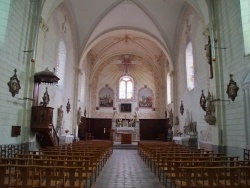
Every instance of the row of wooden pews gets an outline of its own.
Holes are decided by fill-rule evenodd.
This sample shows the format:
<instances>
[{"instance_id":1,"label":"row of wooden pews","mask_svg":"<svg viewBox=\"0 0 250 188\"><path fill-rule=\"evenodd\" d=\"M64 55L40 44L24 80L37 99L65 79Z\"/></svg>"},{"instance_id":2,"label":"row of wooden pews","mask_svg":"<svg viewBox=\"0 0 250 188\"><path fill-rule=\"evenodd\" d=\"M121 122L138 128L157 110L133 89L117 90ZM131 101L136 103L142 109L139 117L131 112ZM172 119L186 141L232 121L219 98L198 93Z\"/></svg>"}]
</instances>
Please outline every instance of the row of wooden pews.
<instances>
[{"instance_id":1,"label":"row of wooden pews","mask_svg":"<svg viewBox=\"0 0 250 188\"><path fill-rule=\"evenodd\" d=\"M223 188L228 187L232 188L234 187L245 188L250 187L250 160L239 160L239 156L234 156L230 157L223 154L216 154L212 151L206 151L202 149L196 149L182 145L178 145L172 142L150 142L142 141L138 143L138 153L142 159L155 174L164 185L166 187L176 187L180 188L185 187L212 187Z\"/></svg>"},{"instance_id":2,"label":"row of wooden pews","mask_svg":"<svg viewBox=\"0 0 250 188\"><path fill-rule=\"evenodd\" d=\"M68 188L87 188L91 187L108 159L113 151L113 143L109 141L81 141L65 145L61 145L36 151L30 151L24 154L15 154L14 157L8 158L0 157L0 188L20 187L25 188L31 187L33 188L44 187L54 187L59 188L63 187Z\"/></svg>"}]
</instances>

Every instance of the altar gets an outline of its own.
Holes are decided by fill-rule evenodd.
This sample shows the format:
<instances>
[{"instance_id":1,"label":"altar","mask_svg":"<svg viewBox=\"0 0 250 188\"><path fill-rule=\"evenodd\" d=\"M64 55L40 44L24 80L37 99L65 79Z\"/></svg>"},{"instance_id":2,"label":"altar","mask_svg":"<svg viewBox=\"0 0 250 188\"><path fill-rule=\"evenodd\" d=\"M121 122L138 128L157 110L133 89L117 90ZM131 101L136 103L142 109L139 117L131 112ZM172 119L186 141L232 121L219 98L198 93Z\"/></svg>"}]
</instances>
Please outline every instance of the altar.
<instances>
[{"instance_id":1,"label":"altar","mask_svg":"<svg viewBox=\"0 0 250 188\"><path fill-rule=\"evenodd\" d=\"M132 140L135 141L137 140L136 132L134 127L117 127L114 129L114 133L113 137L115 141L121 141L121 143L123 142L127 144L128 144L129 141L130 145Z\"/></svg>"},{"instance_id":2,"label":"altar","mask_svg":"<svg viewBox=\"0 0 250 188\"><path fill-rule=\"evenodd\" d=\"M112 119L112 140L114 141L130 143L130 145L132 141L136 141L140 140L139 121L138 119L129 119L131 120L125 119ZM124 140L125 138L125 142Z\"/></svg>"},{"instance_id":3,"label":"altar","mask_svg":"<svg viewBox=\"0 0 250 188\"><path fill-rule=\"evenodd\" d=\"M121 144L131 144L132 142L132 138L131 134L121 134Z\"/></svg>"},{"instance_id":4,"label":"altar","mask_svg":"<svg viewBox=\"0 0 250 188\"><path fill-rule=\"evenodd\" d=\"M119 134L131 134L135 133L135 128L133 127L117 127L116 129L116 133Z\"/></svg>"}]
</instances>

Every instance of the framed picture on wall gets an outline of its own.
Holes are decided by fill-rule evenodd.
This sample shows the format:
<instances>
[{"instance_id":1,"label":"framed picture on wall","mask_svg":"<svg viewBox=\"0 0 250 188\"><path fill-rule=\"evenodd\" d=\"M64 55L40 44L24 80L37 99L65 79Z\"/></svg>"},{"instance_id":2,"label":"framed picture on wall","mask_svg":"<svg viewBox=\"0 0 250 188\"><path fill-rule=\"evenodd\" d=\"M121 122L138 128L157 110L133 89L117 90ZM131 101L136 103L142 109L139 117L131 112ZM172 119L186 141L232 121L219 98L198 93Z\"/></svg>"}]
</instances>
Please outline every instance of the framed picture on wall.
<instances>
[{"instance_id":1,"label":"framed picture on wall","mask_svg":"<svg viewBox=\"0 0 250 188\"><path fill-rule=\"evenodd\" d=\"M105 87L101 89L99 95L99 106L102 107L113 107L113 102L114 94L112 89L108 87Z\"/></svg>"},{"instance_id":2,"label":"framed picture on wall","mask_svg":"<svg viewBox=\"0 0 250 188\"><path fill-rule=\"evenodd\" d=\"M143 89L142 87L139 91L139 107L142 108L152 108L153 106L153 93L151 89L150 89L146 86L145 85Z\"/></svg>"},{"instance_id":3,"label":"framed picture on wall","mask_svg":"<svg viewBox=\"0 0 250 188\"><path fill-rule=\"evenodd\" d=\"M121 103L121 107L120 111L123 112L131 112L131 104L129 103Z\"/></svg>"}]
</instances>

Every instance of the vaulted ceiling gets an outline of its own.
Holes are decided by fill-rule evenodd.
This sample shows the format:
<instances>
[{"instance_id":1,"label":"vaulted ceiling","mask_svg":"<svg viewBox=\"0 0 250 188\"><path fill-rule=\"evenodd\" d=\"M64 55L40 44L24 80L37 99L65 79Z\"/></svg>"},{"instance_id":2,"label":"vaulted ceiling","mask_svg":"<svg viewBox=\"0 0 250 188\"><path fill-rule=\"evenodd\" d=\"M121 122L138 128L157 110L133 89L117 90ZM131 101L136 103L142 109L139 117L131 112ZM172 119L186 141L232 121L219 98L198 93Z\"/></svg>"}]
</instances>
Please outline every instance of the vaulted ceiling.
<instances>
[{"instance_id":1,"label":"vaulted ceiling","mask_svg":"<svg viewBox=\"0 0 250 188\"><path fill-rule=\"evenodd\" d=\"M176 32L181 21L180 19L184 8L191 5L201 18L205 27L208 23L208 7L205 0L63 0L54 0L52 1L46 1L44 5L44 10L42 13L43 18L46 20L56 7L61 3L65 3L69 10L73 21L76 32L75 34L78 43L79 67L83 62L89 53L92 58L94 66L93 70L97 69L97 67L108 60L109 58L120 57L119 55L128 55L128 57L136 56L143 59L147 62L151 63L156 70L161 68L158 62L161 61L169 62L171 68L175 46Z\"/></svg>"}]
</instances>

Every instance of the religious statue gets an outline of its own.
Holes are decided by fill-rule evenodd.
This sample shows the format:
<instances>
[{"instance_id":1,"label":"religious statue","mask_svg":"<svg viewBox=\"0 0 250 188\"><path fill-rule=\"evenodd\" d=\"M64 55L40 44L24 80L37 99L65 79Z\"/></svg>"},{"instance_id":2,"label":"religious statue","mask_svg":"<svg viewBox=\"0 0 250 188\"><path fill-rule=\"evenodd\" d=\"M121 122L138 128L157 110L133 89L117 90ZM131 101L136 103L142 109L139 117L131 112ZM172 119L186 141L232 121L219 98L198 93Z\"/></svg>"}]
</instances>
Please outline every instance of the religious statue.
<instances>
[{"instance_id":1,"label":"religious statue","mask_svg":"<svg viewBox=\"0 0 250 188\"><path fill-rule=\"evenodd\" d=\"M189 110L187 108L186 112L185 125L188 126L190 125L191 121Z\"/></svg>"},{"instance_id":2,"label":"religious statue","mask_svg":"<svg viewBox=\"0 0 250 188\"><path fill-rule=\"evenodd\" d=\"M206 52L206 56L208 64L211 64L212 63L211 52L211 45L210 36L208 36L208 43L204 45L204 49Z\"/></svg>"},{"instance_id":3,"label":"religious statue","mask_svg":"<svg viewBox=\"0 0 250 188\"><path fill-rule=\"evenodd\" d=\"M43 97L43 102L42 102L39 104L45 107L47 107L48 103L49 105L50 98L47 90L47 86L46 89L46 90Z\"/></svg>"},{"instance_id":4,"label":"religious statue","mask_svg":"<svg viewBox=\"0 0 250 188\"><path fill-rule=\"evenodd\" d=\"M56 132L60 134L61 133L61 129L63 120L63 115L64 111L63 110L63 106L61 105L58 109L58 114L57 121Z\"/></svg>"},{"instance_id":5,"label":"religious statue","mask_svg":"<svg viewBox=\"0 0 250 188\"><path fill-rule=\"evenodd\" d=\"M172 108L169 112L169 123L172 127L173 125L173 115Z\"/></svg>"},{"instance_id":6,"label":"religious statue","mask_svg":"<svg viewBox=\"0 0 250 188\"><path fill-rule=\"evenodd\" d=\"M208 94L206 98L206 102L207 100L206 105L207 103L206 110L206 115L204 116L204 120L210 125L215 125L216 119L214 115L213 114L214 110L215 111L212 99L212 96L210 92L208 92Z\"/></svg>"},{"instance_id":7,"label":"religious statue","mask_svg":"<svg viewBox=\"0 0 250 188\"><path fill-rule=\"evenodd\" d=\"M208 92L208 94L206 98L207 103L206 101L207 104L206 109L206 115L212 115L213 111L214 113L214 108L212 102L212 96L210 92Z\"/></svg>"},{"instance_id":8,"label":"religious statue","mask_svg":"<svg viewBox=\"0 0 250 188\"><path fill-rule=\"evenodd\" d=\"M172 141L173 137L173 133L172 128L169 128L168 130L167 137L167 141Z\"/></svg>"},{"instance_id":9,"label":"religious statue","mask_svg":"<svg viewBox=\"0 0 250 188\"><path fill-rule=\"evenodd\" d=\"M123 122L123 121L120 117L118 120L118 125L121 126L122 126Z\"/></svg>"},{"instance_id":10,"label":"religious statue","mask_svg":"<svg viewBox=\"0 0 250 188\"><path fill-rule=\"evenodd\" d=\"M81 119L82 111L80 106L77 112L77 124L78 126L81 122Z\"/></svg>"},{"instance_id":11,"label":"religious statue","mask_svg":"<svg viewBox=\"0 0 250 188\"><path fill-rule=\"evenodd\" d=\"M165 107L165 118L167 118L167 111Z\"/></svg>"},{"instance_id":12,"label":"religious statue","mask_svg":"<svg viewBox=\"0 0 250 188\"><path fill-rule=\"evenodd\" d=\"M184 111L184 108L183 101L181 101L180 110L181 115L183 115Z\"/></svg>"},{"instance_id":13,"label":"religious statue","mask_svg":"<svg viewBox=\"0 0 250 188\"><path fill-rule=\"evenodd\" d=\"M132 127L133 127L134 121L133 117L132 119L129 120L129 126Z\"/></svg>"},{"instance_id":14,"label":"religious statue","mask_svg":"<svg viewBox=\"0 0 250 188\"><path fill-rule=\"evenodd\" d=\"M138 113L136 111L134 117L135 120L139 120Z\"/></svg>"},{"instance_id":15,"label":"religious statue","mask_svg":"<svg viewBox=\"0 0 250 188\"><path fill-rule=\"evenodd\" d=\"M87 113L86 108L86 106L84 112L84 117L86 117Z\"/></svg>"},{"instance_id":16,"label":"religious statue","mask_svg":"<svg viewBox=\"0 0 250 188\"><path fill-rule=\"evenodd\" d=\"M113 115L112 119L116 119L116 116L117 112L116 110L113 114Z\"/></svg>"},{"instance_id":17,"label":"religious statue","mask_svg":"<svg viewBox=\"0 0 250 188\"><path fill-rule=\"evenodd\" d=\"M179 119L177 115L175 118L174 125L179 125Z\"/></svg>"},{"instance_id":18,"label":"religious statue","mask_svg":"<svg viewBox=\"0 0 250 188\"><path fill-rule=\"evenodd\" d=\"M208 36L208 42L204 47L204 49L206 52L207 63L210 65L210 79L214 78L213 77L213 71L212 60L212 56L211 45L210 36Z\"/></svg>"}]
</instances>

